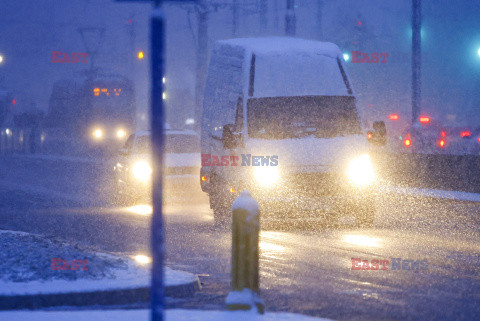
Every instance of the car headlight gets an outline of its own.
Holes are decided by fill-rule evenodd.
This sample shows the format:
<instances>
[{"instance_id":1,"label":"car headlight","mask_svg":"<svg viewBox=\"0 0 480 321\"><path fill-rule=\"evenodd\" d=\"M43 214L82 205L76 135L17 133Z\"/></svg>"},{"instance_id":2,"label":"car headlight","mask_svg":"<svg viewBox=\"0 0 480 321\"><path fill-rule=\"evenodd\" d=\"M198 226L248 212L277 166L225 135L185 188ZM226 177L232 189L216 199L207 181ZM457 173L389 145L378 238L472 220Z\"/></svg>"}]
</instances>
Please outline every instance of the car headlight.
<instances>
[{"instance_id":1,"label":"car headlight","mask_svg":"<svg viewBox=\"0 0 480 321\"><path fill-rule=\"evenodd\" d=\"M99 128L97 128L92 131L92 135L94 138L98 140L102 138L103 136L103 130Z\"/></svg>"},{"instance_id":2,"label":"car headlight","mask_svg":"<svg viewBox=\"0 0 480 321\"><path fill-rule=\"evenodd\" d=\"M119 129L116 131L116 135L118 139L123 139L126 135L127 134L125 130L123 129Z\"/></svg>"},{"instance_id":3,"label":"car headlight","mask_svg":"<svg viewBox=\"0 0 480 321\"><path fill-rule=\"evenodd\" d=\"M254 170L254 176L257 182L258 183L263 186L269 186L274 184L279 180L280 176L279 172L277 167L263 166L261 167L255 167Z\"/></svg>"},{"instance_id":4,"label":"car headlight","mask_svg":"<svg viewBox=\"0 0 480 321\"><path fill-rule=\"evenodd\" d=\"M152 172L152 170L150 166L147 161L139 161L135 163L134 164L132 168L132 173L134 177L135 178L140 181L144 182L149 180L151 176Z\"/></svg>"},{"instance_id":5,"label":"car headlight","mask_svg":"<svg viewBox=\"0 0 480 321\"><path fill-rule=\"evenodd\" d=\"M347 168L347 173L346 171L347 176L352 183L357 186L365 186L370 184L374 182L375 178L375 174L373 166L369 155L365 154L365 155L358 156L351 160Z\"/></svg>"}]
</instances>

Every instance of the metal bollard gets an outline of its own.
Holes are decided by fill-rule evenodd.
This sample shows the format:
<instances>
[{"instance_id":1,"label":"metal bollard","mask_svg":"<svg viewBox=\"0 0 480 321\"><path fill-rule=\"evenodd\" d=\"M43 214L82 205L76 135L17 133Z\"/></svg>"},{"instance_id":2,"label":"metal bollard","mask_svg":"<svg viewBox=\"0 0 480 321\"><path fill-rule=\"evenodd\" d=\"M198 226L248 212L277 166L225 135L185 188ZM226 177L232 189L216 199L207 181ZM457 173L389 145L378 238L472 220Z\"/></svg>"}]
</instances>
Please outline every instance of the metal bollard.
<instances>
[{"instance_id":1,"label":"metal bollard","mask_svg":"<svg viewBox=\"0 0 480 321\"><path fill-rule=\"evenodd\" d=\"M259 207L257 202L253 199L248 191L243 191L239 197L233 202L232 209L233 213L232 218L232 259L231 282L232 290L228 295L226 299L226 306L228 310L249 310L256 307L259 314L264 314L264 303L259 297Z\"/></svg>"}]
</instances>

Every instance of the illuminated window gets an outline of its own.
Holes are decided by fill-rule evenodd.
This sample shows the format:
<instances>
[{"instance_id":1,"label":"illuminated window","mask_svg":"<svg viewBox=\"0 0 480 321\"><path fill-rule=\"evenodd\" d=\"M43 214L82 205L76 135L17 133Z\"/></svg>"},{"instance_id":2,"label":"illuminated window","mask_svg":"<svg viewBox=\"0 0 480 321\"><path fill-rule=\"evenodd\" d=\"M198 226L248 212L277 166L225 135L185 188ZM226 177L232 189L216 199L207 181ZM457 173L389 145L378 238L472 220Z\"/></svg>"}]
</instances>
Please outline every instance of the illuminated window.
<instances>
[{"instance_id":1,"label":"illuminated window","mask_svg":"<svg viewBox=\"0 0 480 321\"><path fill-rule=\"evenodd\" d=\"M106 88L102 88L101 91L104 92L108 92L108 89Z\"/></svg>"},{"instance_id":2,"label":"illuminated window","mask_svg":"<svg viewBox=\"0 0 480 321\"><path fill-rule=\"evenodd\" d=\"M94 92L96 93L100 91L100 89L98 88L94 88L93 91Z\"/></svg>"}]
</instances>

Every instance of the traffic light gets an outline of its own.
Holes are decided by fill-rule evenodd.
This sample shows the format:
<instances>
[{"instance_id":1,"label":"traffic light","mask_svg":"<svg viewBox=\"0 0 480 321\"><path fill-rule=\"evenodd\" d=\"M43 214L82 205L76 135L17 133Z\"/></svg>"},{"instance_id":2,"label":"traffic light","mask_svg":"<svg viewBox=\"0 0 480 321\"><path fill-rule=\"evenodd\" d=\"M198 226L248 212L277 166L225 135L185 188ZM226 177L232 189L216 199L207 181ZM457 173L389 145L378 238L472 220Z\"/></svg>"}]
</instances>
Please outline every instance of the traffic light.
<instances>
[{"instance_id":1,"label":"traffic light","mask_svg":"<svg viewBox=\"0 0 480 321\"><path fill-rule=\"evenodd\" d=\"M365 22L362 16L358 15L354 23L353 29L352 44L354 49L357 49L362 50L365 44L364 44L366 40L366 31Z\"/></svg>"}]
</instances>

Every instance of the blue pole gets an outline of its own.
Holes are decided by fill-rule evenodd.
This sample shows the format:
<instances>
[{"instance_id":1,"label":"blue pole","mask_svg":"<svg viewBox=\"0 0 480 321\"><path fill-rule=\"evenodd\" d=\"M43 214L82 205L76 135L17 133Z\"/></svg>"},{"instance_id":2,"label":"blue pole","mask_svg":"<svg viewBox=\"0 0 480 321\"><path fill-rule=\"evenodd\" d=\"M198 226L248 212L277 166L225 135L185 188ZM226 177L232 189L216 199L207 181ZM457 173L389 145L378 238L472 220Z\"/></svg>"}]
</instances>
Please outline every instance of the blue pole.
<instances>
[{"instance_id":1,"label":"blue pole","mask_svg":"<svg viewBox=\"0 0 480 321\"><path fill-rule=\"evenodd\" d=\"M151 299L151 321L163 321L164 317L163 313L165 304L164 297L165 297L163 264L165 251L164 242L164 227L162 213L162 181L163 161L164 139L163 127L164 127L163 87L164 67L164 39L165 35L163 11L160 6L160 1L156 1L156 7L152 13L151 22L151 75L152 79L151 96L151 121L152 143L152 201L153 207L151 239L152 259L152 276Z\"/></svg>"}]
</instances>

